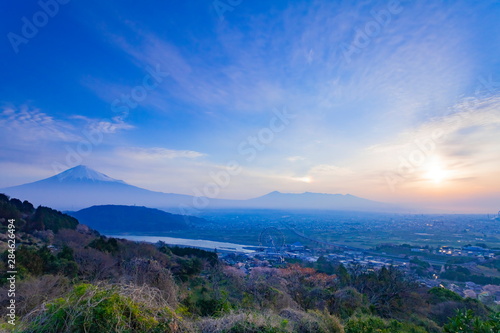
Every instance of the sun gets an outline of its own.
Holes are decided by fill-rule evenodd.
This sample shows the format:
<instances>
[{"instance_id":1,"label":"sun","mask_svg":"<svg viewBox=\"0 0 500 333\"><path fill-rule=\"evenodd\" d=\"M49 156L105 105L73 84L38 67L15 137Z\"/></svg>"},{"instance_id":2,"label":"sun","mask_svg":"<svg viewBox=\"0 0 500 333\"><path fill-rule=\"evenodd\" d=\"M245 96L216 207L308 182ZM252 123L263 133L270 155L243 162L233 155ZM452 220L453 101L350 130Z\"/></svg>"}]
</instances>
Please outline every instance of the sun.
<instances>
[{"instance_id":1,"label":"sun","mask_svg":"<svg viewBox=\"0 0 500 333\"><path fill-rule=\"evenodd\" d=\"M430 170L427 175L429 179L433 181L434 183L438 184L442 183L445 178L446 174L446 173L443 169L439 168L434 168Z\"/></svg>"},{"instance_id":2,"label":"sun","mask_svg":"<svg viewBox=\"0 0 500 333\"><path fill-rule=\"evenodd\" d=\"M293 180L296 181L307 183L311 183L312 182L312 178L308 176L304 177L292 177Z\"/></svg>"},{"instance_id":3,"label":"sun","mask_svg":"<svg viewBox=\"0 0 500 333\"><path fill-rule=\"evenodd\" d=\"M311 177L301 177L303 178L298 178L299 181L307 183L311 183L312 181Z\"/></svg>"},{"instance_id":4,"label":"sun","mask_svg":"<svg viewBox=\"0 0 500 333\"><path fill-rule=\"evenodd\" d=\"M444 182L447 178L449 174L449 173L446 169L442 167L441 163L437 162L438 161L433 161L428 167L427 172L424 177L436 184L440 184Z\"/></svg>"}]
</instances>

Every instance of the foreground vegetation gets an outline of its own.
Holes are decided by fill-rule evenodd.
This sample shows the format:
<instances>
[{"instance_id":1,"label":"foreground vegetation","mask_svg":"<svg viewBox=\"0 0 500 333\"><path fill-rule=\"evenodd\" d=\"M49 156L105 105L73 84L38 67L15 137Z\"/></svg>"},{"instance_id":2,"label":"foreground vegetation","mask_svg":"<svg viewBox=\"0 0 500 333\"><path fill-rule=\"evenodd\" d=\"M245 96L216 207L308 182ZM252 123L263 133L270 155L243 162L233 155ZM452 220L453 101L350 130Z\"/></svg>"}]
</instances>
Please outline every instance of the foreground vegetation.
<instances>
[{"instance_id":1,"label":"foreground vegetation","mask_svg":"<svg viewBox=\"0 0 500 333\"><path fill-rule=\"evenodd\" d=\"M2 277L3 286L0 294L2 330L20 332L342 332L350 333L377 332L411 333L438 332L500 332L500 314L473 299L464 299L457 294L442 288L424 288L407 279L401 272L393 268L367 272L357 267L306 267L300 263L283 265L279 267L256 266L248 274L237 268L223 265L214 253L197 249L169 247L164 244L154 245L104 237L80 224L73 218L46 207L34 208L30 203L0 195L0 207L1 235L7 234L7 219L15 218L17 241L16 260L17 278L16 326L10 325L6 320L7 293L6 276ZM1 272L5 272L8 255L6 239L1 239Z\"/></svg>"}]
</instances>

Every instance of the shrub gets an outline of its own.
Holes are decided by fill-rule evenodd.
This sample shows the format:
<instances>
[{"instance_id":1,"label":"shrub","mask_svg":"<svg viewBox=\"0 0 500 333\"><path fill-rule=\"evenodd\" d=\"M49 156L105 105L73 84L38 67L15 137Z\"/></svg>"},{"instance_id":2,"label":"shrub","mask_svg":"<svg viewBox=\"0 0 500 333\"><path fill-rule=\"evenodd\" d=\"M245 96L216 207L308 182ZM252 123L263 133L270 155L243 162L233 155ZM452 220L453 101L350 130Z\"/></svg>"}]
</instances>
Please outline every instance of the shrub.
<instances>
[{"instance_id":1,"label":"shrub","mask_svg":"<svg viewBox=\"0 0 500 333\"><path fill-rule=\"evenodd\" d=\"M178 289L171 274L170 270L164 267L156 260L140 258L135 258L121 264L122 271L121 278L126 282L132 283L136 285L146 285L157 288L161 291L162 295L171 307L175 307L177 304L177 297Z\"/></svg>"},{"instance_id":2,"label":"shrub","mask_svg":"<svg viewBox=\"0 0 500 333\"><path fill-rule=\"evenodd\" d=\"M474 312L471 309L466 311L457 311L457 315L450 319L449 323L444 326L444 332L449 333L479 333L500 332L500 313L497 313L488 320L484 321L481 318L474 316Z\"/></svg>"},{"instance_id":3,"label":"shrub","mask_svg":"<svg viewBox=\"0 0 500 333\"><path fill-rule=\"evenodd\" d=\"M369 308L368 303L365 297L355 289L350 287L341 289L335 292L332 299L330 303L330 312L337 314L342 318L348 318L352 316L355 312L369 313Z\"/></svg>"},{"instance_id":4,"label":"shrub","mask_svg":"<svg viewBox=\"0 0 500 333\"><path fill-rule=\"evenodd\" d=\"M119 250L119 246L117 240L114 238L108 238L104 236L99 236L101 237L96 238L90 242L88 246L92 248L96 249L102 252L108 252L106 253L116 254Z\"/></svg>"},{"instance_id":5,"label":"shrub","mask_svg":"<svg viewBox=\"0 0 500 333\"><path fill-rule=\"evenodd\" d=\"M277 316L267 313L231 313L219 318L210 318L201 320L197 323L199 331L206 333L283 333L292 332L289 327L288 322Z\"/></svg>"},{"instance_id":6,"label":"shrub","mask_svg":"<svg viewBox=\"0 0 500 333\"><path fill-rule=\"evenodd\" d=\"M218 261L218 257L216 252L213 252L195 248L174 246L174 247L161 246L159 250L165 253L170 253L174 254L178 256L194 256L198 258L202 258L207 260L211 265L215 265Z\"/></svg>"},{"instance_id":7,"label":"shrub","mask_svg":"<svg viewBox=\"0 0 500 333\"><path fill-rule=\"evenodd\" d=\"M281 311L280 315L288 320L293 328L293 332L306 333L344 333L344 330L338 318L326 312L321 312L317 310L304 312L291 309L286 309Z\"/></svg>"},{"instance_id":8,"label":"shrub","mask_svg":"<svg viewBox=\"0 0 500 333\"><path fill-rule=\"evenodd\" d=\"M21 277L32 275L36 276L44 274L62 274L71 277L75 277L78 271L78 267L73 257L73 250L66 246L56 255L53 254L50 249L46 246L40 248L34 247L20 246L17 251L17 268ZM4 253L3 257L6 258L6 254Z\"/></svg>"},{"instance_id":9,"label":"shrub","mask_svg":"<svg viewBox=\"0 0 500 333\"><path fill-rule=\"evenodd\" d=\"M22 316L30 312L36 308L41 304L62 296L68 292L70 288L69 279L60 275L44 275L37 277L30 277L17 282L17 290L16 294L17 298L16 303L16 313L18 316ZM5 305L7 301L8 303L7 292L1 292L0 297L0 302ZM3 316L6 312L6 307L2 306L0 313Z\"/></svg>"},{"instance_id":10,"label":"shrub","mask_svg":"<svg viewBox=\"0 0 500 333\"><path fill-rule=\"evenodd\" d=\"M49 303L31 316L27 316L26 331L31 332L49 333L66 332L182 332L183 322L167 307L158 307L157 302L148 303L143 294L140 299L135 299L130 291L130 285L128 288L118 285L105 285L79 284L64 298L59 298ZM142 288L139 293L144 294L156 293L157 289L146 289Z\"/></svg>"},{"instance_id":11,"label":"shrub","mask_svg":"<svg viewBox=\"0 0 500 333\"><path fill-rule=\"evenodd\" d=\"M426 331L422 328L410 323L400 322L396 320L392 320L388 321L376 316L362 316L364 317L353 318L349 319L345 326L345 333L405 333L426 333Z\"/></svg>"},{"instance_id":12,"label":"shrub","mask_svg":"<svg viewBox=\"0 0 500 333\"><path fill-rule=\"evenodd\" d=\"M428 292L431 296L430 303L435 304L447 301L459 301L463 300L461 296L454 292L445 288L439 287L432 287Z\"/></svg>"}]
</instances>

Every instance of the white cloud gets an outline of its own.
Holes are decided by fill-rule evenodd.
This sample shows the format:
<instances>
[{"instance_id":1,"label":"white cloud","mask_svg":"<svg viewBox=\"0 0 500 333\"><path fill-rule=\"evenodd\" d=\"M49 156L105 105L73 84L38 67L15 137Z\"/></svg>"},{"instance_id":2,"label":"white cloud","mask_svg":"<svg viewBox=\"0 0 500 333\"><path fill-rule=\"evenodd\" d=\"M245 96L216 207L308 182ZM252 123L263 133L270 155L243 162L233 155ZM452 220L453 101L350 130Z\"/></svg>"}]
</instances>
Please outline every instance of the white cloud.
<instances>
[{"instance_id":1,"label":"white cloud","mask_svg":"<svg viewBox=\"0 0 500 333\"><path fill-rule=\"evenodd\" d=\"M181 158L186 159L195 159L200 157L207 156L204 154L199 152L187 150L175 150L157 147L150 148L132 147L127 148L119 148L117 153L123 156L138 160L143 160L147 159L152 160L165 160Z\"/></svg>"},{"instance_id":2,"label":"white cloud","mask_svg":"<svg viewBox=\"0 0 500 333\"><path fill-rule=\"evenodd\" d=\"M299 156L289 156L291 157L287 157L287 161L292 162L302 161L305 160L305 157Z\"/></svg>"},{"instance_id":3,"label":"white cloud","mask_svg":"<svg viewBox=\"0 0 500 333\"><path fill-rule=\"evenodd\" d=\"M500 140L500 97L494 96L468 98L456 104L447 115L431 119L420 125L402 132L385 142L368 147L349 164L357 169L364 183L370 183L370 189L375 190L383 196L392 196L392 200L419 195L426 197L425 191L440 191L441 196L451 197L461 195L471 195L476 191L492 191L500 186L500 180L498 168L500 164L500 152L497 147ZM433 170L434 174L443 174L442 181L432 183L428 173ZM435 165L435 161L439 161L439 169Z\"/></svg>"},{"instance_id":4,"label":"white cloud","mask_svg":"<svg viewBox=\"0 0 500 333\"><path fill-rule=\"evenodd\" d=\"M314 176L346 176L354 174L354 172L348 168L336 166L337 165L320 164L310 169L309 174L309 175Z\"/></svg>"},{"instance_id":5,"label":"white cloud","mask_svg":"<svg viewBox=\"0 0 500 333\"><path fill-rule=\"evenodd\" d=\"M457 104L451 109L451 113L445 116L434 118L413 129L409 129L401 133L392 140L383 144L379 144L368 147L366 151L375 154L395 155L407 153L419 147L417 143L426 144L441 152L446 154L452 147L457 145L465 150L472 144L466 140L464 140L465 136L473 136L483 144L477 145L477 141L473 143L475 152L479 151L493 142L499 142L492 138L500 136L500 132L493 130L500 125L500 97L490 97L483 99L476 98L472 100L468 99ZM433 144L429 143L432 139Z\"/></svg>"},{"instance_id":6,"label":"white cloud","mask_svg":"<svg viewBox=\"0 0 500 333\"><path fill-rule=\"evenodd\" d=\"M82 116L73 116L74 119L79 119L83 120L87 122L86 127L90 130L99 132L105 134L113 134L121 130L127 130L132 129L135 127L130 124L125 122L122 116L117 116L110 119L94 119Z\"/></svg>"},{"instance_id":7,"label":"white cloud","mask_svg":"<svg viewBox=\"0 0 500 333\"><path fill-rule=\"evenodd\" d=\"M76 141L80 138L74 134L75 129L72 125L65 121L57 120L36 108L24 105L20 107L3 107L0 113L0 127L4 128L1 135L8 135L10 138L9 142L30 142L42 140L49 141L62 141L67 142Z\"/></svg>"}]
</instances>

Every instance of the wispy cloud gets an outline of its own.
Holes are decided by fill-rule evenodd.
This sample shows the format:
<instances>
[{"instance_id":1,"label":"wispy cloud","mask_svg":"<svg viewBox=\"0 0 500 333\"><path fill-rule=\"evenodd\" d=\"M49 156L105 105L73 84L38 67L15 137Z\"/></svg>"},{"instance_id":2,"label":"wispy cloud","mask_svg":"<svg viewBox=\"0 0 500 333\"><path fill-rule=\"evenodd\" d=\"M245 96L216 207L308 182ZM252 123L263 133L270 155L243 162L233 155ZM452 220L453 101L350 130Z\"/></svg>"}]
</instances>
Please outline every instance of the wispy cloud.
<instances>
[{"instance_id":1,"label":"wispy cloud","mask_svg":"<svg viewBox=\"0 0 500 333\"><path fill-rule=\"evenodd\" d=\"M287 160L288 161L293 163L294 162L301 161L305 160L305 157L299 156L291 156L286 158Z\"/></svg>"},{"instance_id":2,"label":"wispy cloud","mask_svg":"<svg viewBox=\"0 0 500 333\"><path fill-rule=\"evenodd\" d=\"M251 162L242 164L244 170L221 192L221 196L245 197L271 190L333 192L347 192L375 199L427 198L426 189L443 196L470 191L489 191L498 184L499 143L498 62L498 7L489 2L399 1L401 11L393 15L347 62L342 47L351 45L360 32L379 21L374 13L387 10L388 1L314 1L250 3L238 6L223 23L207 7L179 2L165 2L154 5L135 4L75 3L72 19L82 27L72 35L60 34L40 47L33 43L32 66L13 58L6 64L17 63L16 71L6 67L12 87L6 87L7 94L21 99L8 105L22 105L26 97L54 108L4 107L0 109L1 140L8 143L0 158L29 161L46 159L45 166L59 157L65 160L69 151L83 147L82 132L86 130L109 135L88 156L97 166L127 170L116 177L157 189L170 186L183 193L211 181L210 172L222 171L226 162L234 159L243 161L238 145L259 136L269 124L271 110L285 106L297 117L263 149L255 145L258 156ZM396 195L388 190L383 175L386 171L397 172L402 159L414 157L437 131L441 133L431 153L414 172L406 174ZM473 96L482 77L490 78L487 88L490 98L479 97L473 108L464 97ZM97 45L100 52L66 46L76 42L80 45ZM446 173L446 182L430 185L428 174L433 174L435 179ZM162 72L161 80L154 82L147 78L156 69ZM66 59L67 71L57 71L60 57ZM24 80L33 73L40 75L39 81ZM51 89L63 97L56 104ZM59 55L50 50L64 50Z\"/></svg>"},{"instance_id":3,"label":"wispy cloud","mask_svg":"<svg viewBox=\"0 0 500 333\"><path fill-rule=\"evenodd\" d=\"M425 145L430 140L438 141L437 148L443 153L449 153L453 155L454 147L461 147L457 155L465 156L468 151L471 154L475 154L485 148L490 147L489 143L497 143L492 137L498 137L500 134L497 129L500 124L500 97L495 96L480 100L476 100L472 108L469 101L464 101L456 104L453 109L456 110L445 116L432 118L419 126L405 130L393 139L394 141L384 144L380 144L368 147L367 150L376 153L380 153L399 154L407 152L415 148L416 142L420 142Z\"/></svg>"},{"instance_id":4,"label":"wispy cloud","mask_svg":"<svg viewBox=\"0 0 500 333\"><path fill-rule=\"evenodd\" d=\"M99 132L105 134L113 134L119 132L117 131L133 129L135 127L129 123L125 121L123 116L116 116L110 119L95 119L79 115L70 117L74 119L83 120L86 124L85 126L90 130Z\"/></svg>"},{"instance_id":5,"label":"wispy cloud","mask_svg":"<svg viewBox=\"0 0 500 333\"><path fill-rule=\"evenodd\" d=\"M4 136L15 137L15 140L8 140L14 143L17 142L30 142L42 140L47 141L56 141L69 142L78 140L78 136L74 134L76 128L66 121L57 120L37 108L24 105L19 107L4 106L0 114L0 126L4 129L0 135Z\"/></svg>"},{"instance_id":6,"label":"wispy cloud","mask_svg":"<svg viewBox=\"0 0 500 333\"><path fill-rule=\"evenodd\" d=\"M475 67L467 43L470 34L457 15L461 5L444 7L430 4L421 5L402 1L402 14L391 18L391 22L348 64L342 56L341 44L351 40L366 23L374 20L371 13L386 9L386 3L332 3L317 1L313 3L292 3L285 10L247 17L244 25L219 25L214 39L196 41L204 51L202 56L146 30L138 30L127 25L123 28L133 31L134 38L114 37L115 44L130 56L134 65L142 69L158 66L171 75L143 104L166 113L179 101L192 105L197 112L235 115L239 112L261 113L277 105L290 104L304 117L308 117L319 132L333 138L323 127L339 130L357 128L364 131L368 140L392 133L376 129L389 127L395 131L433 115L445 106L449 105L467 84ZM102 83L96 87L97 93L119 90L114 83ZM446 30L433 22L447 22ZM360 122L355 116L367 119ZM346 113L352 113L354 117L346 117ZM247 23L253 29L244 29Z\"/></svg>"},{"instance_id":7,"label":"wispy cloud","mask_svg":"<svg viewBox=\"0 0 500 333\"><path fill-rule=\"evenodd\" d=\"M258 68L255 63L256 58L252 61L243 61L241 50L237 53L227 54L228 64L223 64L218 61L214 68L215 53L210 52L201 58L186 52L166 40L159 39L155 34L149 34L142 34L143 40L141 44L137 45L130 44L121 39L116 39L124 51L131 55L139 66L143 68L157 66L170 74L169 80L159 88L156 94L155 102L163 111L171 98L179 99L189 104L203 107L207 111L222 107L234 111L259 111L284 102L284 91L268 71L268 66ZM163 105L158 105L160 93L163 95Z\"/></svg>"},{"instance_id":8,"label":"wispy cloud","mask_svg":"<svg viewBox=\"0 0 500 333\"><path fill-rule=\"evenodd\" d=\"M500 186L498 166L500 162L500 153L497 142L500 142L500 97L493 96L481 99L476 99L473 105L467 100L457 103L448 115L434 118L412 129L407 129L387 142L369 147L365 150L363 159L370 159L370 173L378 169L380 173L375 179L381 180L389 171L391 179L398 185L399 195L403 192L408 196L407 189L421 190L435 187L440 188L443 195L453 196L466 193L470 193L493 186ZM389 192L388 183L379 182L379 190L385 186ZM437 178L442 178L442 183L431 185ZM474 179L474 188L469 185L471 179ZM363 164L361 157L356 164Z\"/></svg>"},{"instance_id":9,"label":"wispy cloud","mask_svg":"<svg viewBox=\"0 0 500 333\"><path fill-rule=\"evenodd\" d=\"M340 176L347 176L352 175L355 173L353 171L348 168L336 166L337 165L330 165L322 164L320 165L315 166L309 171L309 175L318 177L325 176L331 176L335 177Z\"/></svg>"},{"instance_id":10,"label":"wispy cloud","mask_svg":"<svg viewBox=\"0 0 500 333\"><path fill-rule=\"evenodd\" d=\"M118 154L126 157L138 160L143 160L147 159L152 160L166 160L182 158L183 159L195 159L201 157L206 156L206 154L194 151L186 150L175 150L157 147L150 148L132 147L128 147L126 148L118 148Z\"/></svg>"}]
</instances>

